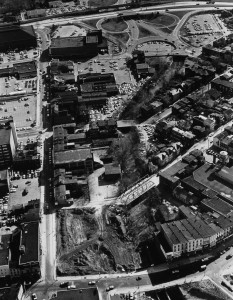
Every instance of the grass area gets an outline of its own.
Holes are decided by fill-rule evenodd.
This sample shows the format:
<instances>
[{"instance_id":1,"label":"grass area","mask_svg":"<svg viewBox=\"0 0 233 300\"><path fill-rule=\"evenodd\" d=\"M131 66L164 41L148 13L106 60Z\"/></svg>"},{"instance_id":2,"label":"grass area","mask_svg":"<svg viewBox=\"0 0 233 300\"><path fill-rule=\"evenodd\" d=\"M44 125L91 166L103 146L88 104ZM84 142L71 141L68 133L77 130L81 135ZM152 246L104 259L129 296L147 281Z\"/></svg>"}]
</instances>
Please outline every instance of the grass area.
<instances>
[{"instance_id":1,"label":"grass area","mask_svg":"<svg viewBox=\"0 0 233 300\"><path fill-rule=\"evenodd\" d=\"M148 15L148 17L144 20L151 23L157 27L172 26L176 20L174 19L176 18L168 15L157 14L159 15Z\"/></svg>"},{"instance_id":2,"label":"grass area","mask_svg":"<svg viewBox=\"0 0 233 300\"><path fill-rule=\"evenodd\" d=\"M230 300L231 298L225 293L216 285L212 282L209 280L203 280L203 281L185 284L181 286L181 289L185 291L186 299L189 300L196 300L194 299L201 300L207 300L205 299L212 300Z\"/></svg>"},{"instance_id":3,"label":"grass area","mask_svg":"<svg viewBox=\"0 0 233 300\"><path fill-rule=\"evenodd\" d=\"M127 29L127 23L121 20L117 20L116 18L114 19L108 19L101 24L102 28L108 31L115 32L121 32Z\"/></svg>"},{"instance_id":4,"label":"grass area","mask_svg":"<svg viewBox=\"0 0 233 300\"><path fill-rule=\"evenodd\" d=\"M112 34L112 36L117 38L120 43L126 44L129 39L129 37L128 33L120 33L118 34Z\"/></svg>"},{"instance_id":5,"label":"grass area","mask_svg":"<svg viewBox=\"0 0 233 300\"><path fill-rule=\"evenodd\" d=\"M168 13L175 15L181 19L183 16L190 12L191 11L172 11Z\"/></svg>"},{"instance_id":6,"label":"grass area","mask_svg":"<svg viewBox=\"0 0 233 300\"><path fill-rule=\"evenodd\" d=\"M97 7L108 6L113 5L117 3L117 0L88 0L88 5L91 6Z\"/></svg>"},{"instance_id":7,"label":"grass area","mask_svg":"<svg viewBox=\"0 0 233 300\"><path fill-rule=\"evenodd\" d=\"M139 33L139 39L142 38L150 36L156 36L155 34L144 28L142 26L138 25Z\"/></svg>"},{"instance_id":8,"label":"grass area","mask_svg":"<svg viewBox=\"0 0 233 300\"><path fill-rule=\"evenodd\" d=\"M99 19L95 19L91 20L86 20L82 22L93 27L96 28L96 25Z\"/></svg>"}]
</instances>

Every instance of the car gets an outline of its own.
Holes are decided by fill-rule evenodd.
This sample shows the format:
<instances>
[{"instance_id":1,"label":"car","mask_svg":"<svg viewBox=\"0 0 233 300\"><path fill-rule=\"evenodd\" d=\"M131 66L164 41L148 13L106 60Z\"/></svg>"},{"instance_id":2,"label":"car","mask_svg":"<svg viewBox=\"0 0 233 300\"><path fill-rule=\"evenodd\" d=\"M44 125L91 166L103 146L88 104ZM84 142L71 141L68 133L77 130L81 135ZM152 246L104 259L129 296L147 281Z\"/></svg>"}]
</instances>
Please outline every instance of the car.
<instances>
[{"instance_id":1,"label":"car","mask_svg":"<svg viewBox=\"0 0 233 300\"><path fill-rule=\"evenodd\" d=\"M95 285L96 283L96 281L92 281L88 282L88 285Z\"/></svg>"},{"instance_id":2,"label":"car","mask_svg":"<svg viewBox=\"0 0 233 300\"><path fill-rule=\"evenodd\" d=\"M37 296L34 292L31 297L33 300L37 300Z\"/></svg>"},{"instance_id":3,"label":"car","mask_svg":"<svg viewBox=\"0 0 233 300\"><path fill-rule=\"evenodd\" d=\"M63 288L64 287L68 287L69 286L69 282L61 282L59 286ZM47 206L48 206L48 205L47 204Z\"/></svg>"},{"instance_id":4,"label":"car","mask_svg":"<svg viewBox=\"0 0 233 300\"><path fill-rule=\"evenodd\" d=\"M226 256L226 260L228 260L232 258L233 256L233 255L230 254Z\"/></svg>"},{"instance_id":5,"label":"car","mask_svg":"<svg viewBox=\"0 0 233 300\"><path fill-rule=\"evenodd\" d=\"M68 284L67 289L76 289L76 285L72 284L73 285L69 285Z\"/></svg>"}]
</instances>

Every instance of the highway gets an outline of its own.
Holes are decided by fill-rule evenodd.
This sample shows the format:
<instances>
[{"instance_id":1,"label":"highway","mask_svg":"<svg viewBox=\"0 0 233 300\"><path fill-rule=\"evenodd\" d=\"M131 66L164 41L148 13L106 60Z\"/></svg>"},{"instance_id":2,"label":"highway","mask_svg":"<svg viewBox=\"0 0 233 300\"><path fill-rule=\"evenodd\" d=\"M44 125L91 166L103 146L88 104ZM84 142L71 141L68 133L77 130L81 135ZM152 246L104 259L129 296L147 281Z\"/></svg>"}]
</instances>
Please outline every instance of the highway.
<instances>
[{"instance_id":1,"label":"highway","mask_svg":"<svg viewBox=\"0 0 233 300\"><path fill-rule=\"evenodd\" d=\"M29 289L26 293L24 299L30 299L33 292L37 294L38 300L47 299L59 288L59 283L63 281L73 281L79 289L87 288L90 280L96 280L99 293L101 300L109 299L111 294L119 292L131 291L134 292L145 290L158 289L169 285L180 284L185 282L201 280L209 277L220 286L222 273L232 267L230 261L226 261L225 255L208 266L205 272L189 275L185 277L160 284L155 284L151 278L151 274L147 270L139 273L123 274L92 275L86 276L64 277L58 278L56 274L56 217L55 212L50 204L49 181L51 174L52 167L48 155L43 155L43 174L41 188L41 209L43 210L44 204L48 204L50 208L50 213L42 214L42 220L40 229L42 238L42 252L41 275L41 280ZM45 51L48 47L46 30L44 28L53 24L64 24L83 21L96 18L116 17L119 12L110 12L96 15L61 18L56 18L39 22L29 23L34 26L36 31L42 37L41 51ZM204 2L185 2L178 2L171 5L160 5L146 8L146 7L129 10L139 13L170 10L207 10L213 7L233 8L233 2L217 2L213 5L208 5ZM42 108L42 100L44 92L43 86L41 83L41 73L48 67L46 62L40 61L38 71L39 82L38 91L37 129L33 129L28 133L22 133L22 135L36 135L39 128L42 128L43 122L40 115ZM43 153L50 151L51 143L51 133L47 132L42 135L44 143ZM128 49L129 52L137 43L138 32L134 28L134 22L130 20L130 29L132 32L133 39ZM212 141L213 137L200 142L192 147L189 152L194 149L207 149ZM187 18L183 18L178 24L172 37L178 38L179 29ZM107 293L105 288L111 284L115 286L114 290ZM153 181L158 184L158 176L154 174ZM223 130L227 125L223 125L215 134ZM139 281L135 280L139 275L142 279Z\"/></svg>"},{"instance_id":2,"label":"highway","mask_svg":"<svg viewBox=\"0 0 233 300\"><path fill-rule=\"evenodd\" d=\"M164 12L167 10L171 11L176 10L191 10L189 9L198 10L204 10L202 9L208 10L217 7L222 8L229 9L233 8L233 4L231 1L227 2L220 2L216 1L214 5L210 4L206 4L206 2L193 1L191 2L186 1L184 2L175 2L172 4L166 4L158 5L147 7L137 8L128 10L124 10L124 14L125 12L146 13L150 13L154 11L160 11ZM90 15L73 17L73 16L54 18L46 20L38 21L33 21L26 24L22 24L22 26L26 26L31 25L38 27L50 26L52 25L67 24L67 22L75 22L88 20L106 18L115 17L119 14L119 10L115 12L109 12L101 13Z\"/></svg>"}]
</instances>

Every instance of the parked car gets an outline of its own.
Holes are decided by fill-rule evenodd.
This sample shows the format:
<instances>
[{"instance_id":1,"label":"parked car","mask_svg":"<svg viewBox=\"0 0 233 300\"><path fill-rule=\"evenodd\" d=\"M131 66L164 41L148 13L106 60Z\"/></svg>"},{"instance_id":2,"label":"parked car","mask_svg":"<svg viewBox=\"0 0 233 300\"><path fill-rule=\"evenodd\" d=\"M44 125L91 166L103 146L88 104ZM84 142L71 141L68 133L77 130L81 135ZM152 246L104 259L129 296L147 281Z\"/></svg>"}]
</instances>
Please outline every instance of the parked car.
<instances>
[{"instance_id":1,"label":"parked car","mask_svg":"<svg viewBox=\"0 0 233 300\"><path fill-rule=\"evenodd\" d=\"M232 258L232 254L231 256L230 254L226 256L226 260L228 260Z\"/></svg>"},{"instance_id":2,"label":"parked car","mask_svg":"<svg viewBox=\"0 0 233 300\"><path fill-rule=\"evenodd\" d=\"M67 289L76 289L76 285L75 285L71 284L73 285L68 285Z\"/></svg>"},{"instance_id":3,"label":"parked car","mask_svg":"<svg viewBox=\"0 0 233 300\"><path fill-rule=\"evenodd\" d=\"M61 282L59 286L63 288L64 287L68 287L69 286L69 282Z\"/></svg>"}]
</instances>

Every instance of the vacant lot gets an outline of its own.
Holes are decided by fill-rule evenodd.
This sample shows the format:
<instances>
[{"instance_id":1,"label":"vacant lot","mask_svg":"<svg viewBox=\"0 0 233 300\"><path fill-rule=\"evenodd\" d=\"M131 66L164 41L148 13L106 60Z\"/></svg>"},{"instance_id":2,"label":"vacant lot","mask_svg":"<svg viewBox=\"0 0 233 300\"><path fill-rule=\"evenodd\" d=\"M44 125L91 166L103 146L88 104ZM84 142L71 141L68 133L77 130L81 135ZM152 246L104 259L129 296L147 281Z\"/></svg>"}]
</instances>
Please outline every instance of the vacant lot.
<instances>
[{"instance_id":1,"label":"vacant lot","mask_svg":"<svg viewBox=\"0 0 233 300\"><path fill-rule=\"evenodd\" d=\"M116 18L114 19L108 19L101 24L102 28L107 31L114 32L121 32L127 29L127 23L121 20L117 20Z\"/></svg>"},{"instance_id":2,"label":"vacant lot","mask_svg":"<svg viewBox=\"0 0 233 300\"><path fill-rule=\"evenodd\" d=\"M147 198L140 204L131 209L114 205L105 207L98 211L93 208L83 208L72 210L63 210L58 213L57 231L59 234L57 240L58 270L58 275L75 275L117 273L124 271L132 271L141 267L146 267L154 263L157 258L153 249L150 254L146 244L149 239L153 245L153 235L154 231L152 217L152 209L156 206L155 195L153 197L153 205L148 194ZM144 260L145 254L150 258Z\"/></svg>"},{"instance_id":3,"label":"vacant lot","mask_svg":"<svg viewBox=\"0 0 233 300\"><path fill-rule=\"evenodd\" d=\"M203 280L203 281L185 284L181 286L181 288L184 292L187 300L207 300L205 299L212 300L230 300L231 298L226 294L212 282L209 280Z\"/></svg>"}]
</instances>

